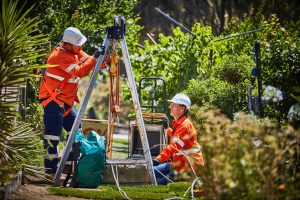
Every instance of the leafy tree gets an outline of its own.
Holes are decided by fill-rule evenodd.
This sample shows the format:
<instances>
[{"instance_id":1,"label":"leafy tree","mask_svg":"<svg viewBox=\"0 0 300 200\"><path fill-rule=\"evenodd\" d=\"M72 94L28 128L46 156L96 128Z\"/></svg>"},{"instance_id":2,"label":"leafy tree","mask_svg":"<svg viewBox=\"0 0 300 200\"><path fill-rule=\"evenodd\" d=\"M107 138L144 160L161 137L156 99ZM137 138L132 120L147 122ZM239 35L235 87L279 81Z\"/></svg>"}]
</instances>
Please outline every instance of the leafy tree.
<instances>
[{"instance_id":1,"label":"leafy tree","mask_svg":"<svg viewBox=\"0 0 300 200\"><path fill-rule=\"evenodd\" d=\"M188 81L193 78L204 78L210 71L208 66L210 63L208 56L210 50L208 44L213 37L210 28L206 27L201 27L198 23L193 30L199 35L195 39L193 36L185 34L178 28L173 30L174 34L173 37L160 34L158 43L154 45L145 40L144 49L137 49L137 51L132 57L133 69L138 80L141 76L151 77L156 76L165 78L167 83L167 91L169 96L171 96L177 92L184 89L187 85Z\"/></svg>"},{"instance_id":2,"label":"leafy tree","mask_svg":"<svg viewBox=\"0 0 300 200\"><path fill-rule=\"evenodd\" d=\"M74 26L80 30L83 34L87 36L88 40L84 47L87 52L93 53L94 48L101 45L106 31L106 26L112 26L114 17L119 16L124 16L127 21L127 43L132 48L138 44L139 38L138 32L141 28L136 23L139 18L134 14L133 9L137 2L136 0L133 1L129 0L114 1L106 0L99 1L93 0L73 0L51 1L45 1L37 1L31 16L36 16L40 19L43 20L39 27L41 33L49 34L50 40L54 45L61 41L64 30L70 26Z\"/></svg>"},{"instance_id":3,"label":"leafy tree","mask_svg":"<svg viewBox=\"0 0 300 200\"><path fill-rule=\"evenodd\" d=\"M39 32L49 35L51 45L44 47L50 53L51 49L59 43L62 39L63 33L66 28L70 26L76 26L88 39L83 48L85 52L92 54L97 46L101 46L105 35L107 26L112 26L114 17L119 16L124 16L126 20L127 31L126 32L126 39L129 50L129 52L133 52L136 49L139 42L139 32L141 28L137 23L139 19L138 15L135 14L133 10L138 1L125 0L117 1L103 0L99 1L93 0L73 0L51 1L46 1L42 0L36 2L32 12L30 13L32 17L38 17L41 21L38 28ZM97 93L95 98L90 99L88 107L89 110L89 105L93 105L92 108L95 109L97 116L106 116L107 114L103 108L103 103L108 103L108 98L106 90L105 85L101 83L102 94ZM32 85L30 92L37 91L39 86L39 82L31 81ZM38 113L40 114L41 108L36 104L32 107L39 110ZM29 101L35 101L32 99L37 99L37 95L31 96ZM79 95L84 94L79 87ZM104 77L105 79L107 77L105 72ZM27 118L34 118L34 115ZM102 106L93 106L99 104Z\"/></svg>"}]
</instances>

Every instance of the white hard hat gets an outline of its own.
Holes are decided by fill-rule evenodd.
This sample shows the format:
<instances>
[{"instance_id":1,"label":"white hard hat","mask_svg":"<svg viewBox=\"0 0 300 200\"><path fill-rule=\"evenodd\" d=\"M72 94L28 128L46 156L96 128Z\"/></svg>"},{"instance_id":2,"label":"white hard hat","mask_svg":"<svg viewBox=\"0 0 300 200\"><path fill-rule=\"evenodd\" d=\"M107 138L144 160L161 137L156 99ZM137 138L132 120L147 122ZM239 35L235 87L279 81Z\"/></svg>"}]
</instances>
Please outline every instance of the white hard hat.
<instances>
[{"instance_id":1,"label":"white hard hat","mask_svg":"<svg viewBox=\"0 0 300 200\"><path fill-rule=\"evenodd\" d=\"M76 46L81 46L85 43L87 39L77 28L73 27L68 27L64 32L63 38L63 42L66 42L72 44Z\"/></svg>"},{"instance_id":2,"label":"white hard hat","mask_svg":"<svg viewBox=\"0 0 300 200\"><path fill-rule=\"evenodd\" d=\"M172 102L178 104L185 105L188 110L190 109L191 103L190 98L185 94L177 94L170 100L167 101Z\"/></svg>"}]
</instances>

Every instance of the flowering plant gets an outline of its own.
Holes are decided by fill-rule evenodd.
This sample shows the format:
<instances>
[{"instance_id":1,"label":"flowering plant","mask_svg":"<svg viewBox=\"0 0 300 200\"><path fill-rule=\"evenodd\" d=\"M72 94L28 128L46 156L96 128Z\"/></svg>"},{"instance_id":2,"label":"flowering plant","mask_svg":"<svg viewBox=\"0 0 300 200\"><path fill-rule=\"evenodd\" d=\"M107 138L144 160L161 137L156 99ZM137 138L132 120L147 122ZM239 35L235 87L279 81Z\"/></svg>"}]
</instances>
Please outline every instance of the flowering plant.
<instances>
[{"instance_id":1,"label":"flowering plant","mask_svg":"<svg viewBox=\"0 0 300 200\"><path fill-rule=\"evenodd\" d=\"M266 86L263 97L262 96L262 100L275 102L279 102L279 101L283 100L283 98L282 91L272 86L268 85L269 86Z\"/></svg>"},{"instance_id":2,"label":"flowering plant","mask_svg":"<svg viewBox=\"0 0 300 200\"><path fill-rule=\"evenodd\" d=\"M290 110L289 108L288 116L287 116L290 121L296 121L300 120L300 104L296 104L292 106L291 106Z\"/></svg>"}]
</instances>

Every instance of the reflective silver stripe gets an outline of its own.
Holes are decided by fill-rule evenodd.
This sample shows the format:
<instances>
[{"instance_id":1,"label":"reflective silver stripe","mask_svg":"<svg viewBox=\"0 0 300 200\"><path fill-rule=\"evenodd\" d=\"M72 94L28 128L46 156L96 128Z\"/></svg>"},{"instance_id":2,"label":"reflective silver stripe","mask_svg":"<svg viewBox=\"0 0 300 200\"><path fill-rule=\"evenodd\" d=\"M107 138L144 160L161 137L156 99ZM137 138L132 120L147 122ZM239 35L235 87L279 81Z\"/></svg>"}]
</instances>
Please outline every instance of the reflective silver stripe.
<instances>
[{"instance_id":1,"label":"reflective silver stripe","mask_svg":"<svg viewBox=\"0 0 300 200\"><path fill-rule=\"evenodd\" d=\"M71 76L73 77L69 79L68 82L71 83L78 83L80 79L79 77Z\"/></svg>"},{"instance_id":2,"label":"reflective silver stripe","mask_svg":"<svg viewBox=\"0 0 300 200\"><path fill-rule=\"evenodd\" d=\"M59 136L49 135L44 135L44 139L48 140L46 139L50 140L59 141L60 139L60 137Z\"/></svg>"},{"instance_id":3,"label":"reflective silver stripe","mask_svg":"<svg viewBox=\"0 0 300 200\"><path fill-rule=\"evenodd\" d=\"M52 78L56 79L60 81L62 81L65 79L63 77L56 75L50 73L46 71L45 74L46 75ZM81 78L77 77L74 76L67 81L70 83L78 83L80 79Z\"/></svg>"},{"instance_id":4,"label":"reflective silver stripe","mask_svg":"<svg viewBox=\"0 0 300 200\"><path fill-rule=\"evenodd\" d=\"M81 62L85 60L88 56L85 52L84 54L79 61Z\"/></svg>"},{"instance_id":5,"label":"reflective silver stripe","mask_svg":"<svg viewBox=\"0 0 300 200\"><path fill-rule=\"evenodd\" d=\"M63 77L56 75L50 73L46 71L45 74L46 75L49 77L56 79L60 81L63 81L65 79Z\"/></svg>"},{"instance_id":6,"label":"reflective silver stripe","mask_svg":"<svg viewBox=\"0 0 300 200\"><path fill-rule=\"evenodd\" d=\"M79 65L76 63L73 64L69 65L69 67L64 71L69 72L72 70Z\"/></svg>"},{"instance_id":7,"label":"reflective silver stripe","mask_svg":"<svg viewBox=\"0 0 300 200\"><path fill-rule=\"evenodd\" d=\"M184 147L185 146L184 142L177 137L173 137L172 140L177 143L182 147Z\"/></svg>"},{"instance_id":8,"label":"reflective silver stripe","mask_svg":"<svg viewBox=\"0 0 300 200\"><path fill-rule=\"evenodd\" d=\"M51 159L58 158L58 154L48 154L48 156L47 154L45 158L47 159Z\"/></svg>"},{"instance_id":9,"label":"reflective silver stripe","mask_svg":"<svg viewBox=\"0 0 300 200\"><path fill-rule=\"evenodd\" d=\"M174 155L178 155L176 156L180 155L189 155L195 153L197 153L201 151L201 148L199 148L195 147L197 148L193 148L186 150L180 151Z\"/></svg>"}]
</instances>

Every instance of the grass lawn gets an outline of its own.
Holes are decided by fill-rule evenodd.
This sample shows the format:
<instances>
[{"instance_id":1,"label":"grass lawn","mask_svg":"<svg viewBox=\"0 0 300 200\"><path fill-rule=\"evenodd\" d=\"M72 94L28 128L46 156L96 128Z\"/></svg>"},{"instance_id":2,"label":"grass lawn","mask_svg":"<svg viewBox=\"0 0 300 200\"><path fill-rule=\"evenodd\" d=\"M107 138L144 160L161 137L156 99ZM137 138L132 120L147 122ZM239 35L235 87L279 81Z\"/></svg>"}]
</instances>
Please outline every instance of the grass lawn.
<instances>
[{"instance_id":1,"label":"grass lawn","mask_svg":"<svg viewBox=\"0 0 300 200\"><path fill-rule=\"evenodd\" d=\"M185 182L178 182L176 183L171 183L166 186L156 186L152 185L140 186L121 186L121 188L130 199L141 199L145 200L156 199L191 199L190 192L187 192L186 196L184 196L185 193L191 185L193 183ZM117 186L115 185L101 185L96 189L70 188L66 188L50 187L46 189L52 194L64 196L84 198L87 199L125 199L125 197L121 195ZM122 139L116 138L113 142L113 158L118 158L123 159L128 157L128 142L126 139ZM195 199L200 199L199 197Z\"/></svg>"},{"instance_id":2,"label":"grass lawn","mask_svg":"<svg viewBox=\"0 0 300 200\"><path fill-rule=\"evenodd\" d=\"M113 139L112 152L112 158L124 159L128 157L128 141L127 139L123 139L115 138Z\"/></svg>"},{"instance_id":3,"label":"grass lawn","mask_svg":"<svg viewBox=\"0 0 300 200\"><path fill-rule=\"evenodd\" d=\"M191 199L189 191L185 197L184 194L191 185L191 183L185 182L178 182L176 183L171 183L166 186L155 186L151 185L143 186L121 186L121 188L126 194L130 199L142 199L146 200L155 199L164 199L173 198L177 197L177 199ZM117 186L107 185L102 185L95 189L92 190L90 189L62 188L57 188L51 187L47 189L51 194L66 196L83 198L90 199L125 199L120 193ZM195 199L201 199L200 197Z\"/></svg>"}]
</instances>

